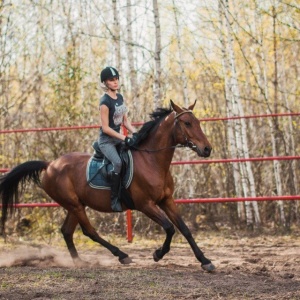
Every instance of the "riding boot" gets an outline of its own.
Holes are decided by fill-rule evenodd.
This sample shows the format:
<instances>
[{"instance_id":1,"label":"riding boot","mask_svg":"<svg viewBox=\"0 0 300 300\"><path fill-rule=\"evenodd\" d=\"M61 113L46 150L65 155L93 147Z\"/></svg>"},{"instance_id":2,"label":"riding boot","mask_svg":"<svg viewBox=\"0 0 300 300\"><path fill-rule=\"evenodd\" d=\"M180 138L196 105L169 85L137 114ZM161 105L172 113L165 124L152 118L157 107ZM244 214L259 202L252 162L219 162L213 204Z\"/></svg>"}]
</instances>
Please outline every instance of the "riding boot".
<instances>
[{"instance_id":1,"label":"riding boot","mask_svg":"<svg viewBox=\"0 0 300 300\"><path fill-rule=\"evenodd\" d=\"M113 211L118 212L122 212L123 210L120 201L119 197L120 193L120 174L113 172L111 174L111 207Z\"/></svg>"}]
</instances>

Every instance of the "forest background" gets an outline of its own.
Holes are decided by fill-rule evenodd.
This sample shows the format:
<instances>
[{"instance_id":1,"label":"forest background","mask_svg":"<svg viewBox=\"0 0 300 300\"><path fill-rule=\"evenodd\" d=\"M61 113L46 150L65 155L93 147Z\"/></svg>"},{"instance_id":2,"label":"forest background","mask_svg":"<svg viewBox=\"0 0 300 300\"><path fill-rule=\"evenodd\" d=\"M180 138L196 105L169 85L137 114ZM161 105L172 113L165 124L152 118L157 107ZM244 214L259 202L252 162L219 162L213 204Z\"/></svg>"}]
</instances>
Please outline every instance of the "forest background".
<instances>
[{"instance_id":1,"label":"forest background","mask_svg":"<svg viewBox=\"0 0 300 300\"><path fill-rule=\"evenodd\" d=\"M229 120L200 123L213 146L212 159L287 156L299 155L299 117L234 118L242 116L299 112L300 78L300 1L282 0L209 0L205 1L157 0L111 0L107 1L69 0L0 0L0 130L85 125L97 125L99 121L98 104L102 92L99 86L99 72L106 66L115 66L121 74L121 93L125 96L131 122L149 121L149 113L158 107L168 107L170 99L185 107L197 100L195 114L200 119L214 117L234 117ZM171 170L176 183L175 198L241 197L299 195L299 160L172 166ZM291 231L299 225L299 201L269 201L265 202L220 203L179 205L184 218L194 230L208 226L215 229L222 228L279 229ZM53 131L7 134L0 134L0 168L10 168L24 161L37 159L52 160L65 153L76 151L92 153L91 143L98 137L98 128L72 131ZM18 234L35 230L51 235L57 232L65 213L61 208L37 209L18 210L9 230ZM120 213L113 216L89 211L95 226L116 232L124 230L124 216ZM134 230L150 234L159 230L151 221L136 211L134 218ZM50 202L41 190L30 187L19 202ZM199 159L191 150L176 150L174 160Z\"/></svg>"}]
</instances>

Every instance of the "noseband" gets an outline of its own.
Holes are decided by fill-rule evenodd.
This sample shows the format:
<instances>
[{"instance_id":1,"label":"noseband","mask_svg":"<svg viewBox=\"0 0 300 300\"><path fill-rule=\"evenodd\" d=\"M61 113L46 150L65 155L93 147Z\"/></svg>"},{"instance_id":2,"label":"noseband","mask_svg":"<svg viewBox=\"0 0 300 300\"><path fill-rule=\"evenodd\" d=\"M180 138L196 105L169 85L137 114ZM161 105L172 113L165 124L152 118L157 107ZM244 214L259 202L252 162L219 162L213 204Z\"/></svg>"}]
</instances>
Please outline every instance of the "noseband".
<instances>
[{"instance_id":1,"label":"noseband","mask_svg":"<svg viewBox=\"0 0 300 300\"><path fill-rule=\"evenodd\" d=\"M178 124L182 134L185 140L185 144L184 142L183 146L186 147L193 149L196 149L197 147L193 142L188 139L181 126L179 122L179 121L182 121L178 119L181 115L182 115L186 113L190 113L192 114L194 113L190 110L187 110L175 115L175 125L177 125Z\"/></svg>"}]
</instances>

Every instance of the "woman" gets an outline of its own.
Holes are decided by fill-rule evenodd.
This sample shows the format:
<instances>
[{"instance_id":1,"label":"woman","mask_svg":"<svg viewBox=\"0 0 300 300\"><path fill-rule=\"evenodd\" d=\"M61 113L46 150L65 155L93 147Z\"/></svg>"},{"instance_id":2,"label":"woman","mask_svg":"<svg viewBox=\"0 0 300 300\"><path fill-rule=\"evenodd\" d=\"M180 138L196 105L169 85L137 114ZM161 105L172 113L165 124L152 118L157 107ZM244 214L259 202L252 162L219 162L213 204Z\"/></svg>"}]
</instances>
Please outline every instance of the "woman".
<instances>
[{"instance_id":1,"label":"woman","mask_svg":"<svg viewBox=\"0 0 300 300\"><path fill-rule=\"evenodd\" d=\"M119 201L120 175L122 164L120 157L116 149L117 144L118 145L124 140L126 145L131 146L134 144L134 137L135 130L127 118L127 109L124 102L123 97L120 93L117 93L119 86L119 73L114 67L106 67L100 73L101 86L105 93L100 100L100 119L101 123L100 132L100 136L98 142L100 148L103 153L112 164L113 165L113 169L111 173L112 184L111 189L111 206L114 211L122 211L122 207ZM130 137L123 135L120 131L121 124L134 135Z\"/></svg>"}]
</instances>

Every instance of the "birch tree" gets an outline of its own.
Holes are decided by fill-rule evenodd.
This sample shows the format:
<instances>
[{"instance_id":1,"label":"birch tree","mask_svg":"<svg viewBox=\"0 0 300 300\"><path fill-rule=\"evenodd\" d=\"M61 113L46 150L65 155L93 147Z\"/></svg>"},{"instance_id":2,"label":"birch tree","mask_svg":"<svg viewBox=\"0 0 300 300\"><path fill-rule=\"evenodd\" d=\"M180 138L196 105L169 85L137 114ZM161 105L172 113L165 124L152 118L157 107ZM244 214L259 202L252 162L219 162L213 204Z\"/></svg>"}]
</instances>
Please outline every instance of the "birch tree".
<instances>
[{"instance_id":1,"label":"birch tree","mask_svg":"<svg viewBox=\"0 0 300 300\"><path fill-rule=\"evenodd\" d=\"M225 68L225 77L230 73L229 78L227 81L227 87L225 91L227 90L226 98L227 110L232 116L244 116L243 106L240 99L240 94L237 77L236 66L233 42L233 37L230 19L229 4L227 0L221 0L219 4L219 8L221 11L221 17L224 16L227 41L223 40L223 47L229 52L225 54L224 59L228 61L222 65L230 69ZM239 158L249 158L249 150L247 138L247 133L245 120L242 118L234 121L233 132L234 130L234 138L230 127L228 134L229 138L231 138L230 143L232 149L236 147L237 151L236 153ZM253 173L249 162L239 163L240 178L244 197L255 196L255 186ZM246 213L246 221L248 226L252 228L253 222L250 204L247 200L245 203ZM256 225L260 225L261 224L257 203L251 202L253 208ZM235 179L238 179L237 175Z\"/></svg>"},{"instance_id":2,"label":"birch tree","mask_svg":"<svg viewBox=\"0 0 300 300\"><path fill-rule=\"evenodd\" d=\"M261 77L263 82L260 88L263 97L267 105L267 113L272 115L271 102L270 104L267 71L267 65L263 47L264 40L263 39L263 26L260 12L258 9L256 16L259 21L260 33L258 36L258 42L260 46L258 54L260 54L263 66L263 73ZM274 113L278 112L278 89L277 66L277 52L276 29L276 23L275 6L272 10L273 12L272 21L273 34L274 66L274 78L273 82L274 86ZM279 138L279 130L278 121L274 119L268 118L268 123L269 123L272 145L272 155L276 158L278 155L278 144L277 138ZM280 176L281 172L281 166L279 161L275 160L273 162L273 166L275 182L277 193L278 195L282 195L282 185ZM280 212L280 218L283 225L285 224L285 217L284 210L283 201L278 201L279 208ZM259 9L259 7L256 8Z\"/></svg>"},{"instance_id":3,"label":"birch tree","mask_svg":"<svg viewBox=\"0 0 300 300\"><path fill-rule=\"evenodd\" d=\"M173 1L173 9L175 22L176 38L178 49L178 61L180 69L180 74L181 74L180 78L183 85L183 89L184 103L185 107L189 107L188 87L188 83L186 74L185 69L185 64L183 54L181 38L182 35L181 32L180 24L178 20L178 11L175 4L175 0L171 0Z\"/></svg>"},{"instance_id":4,"label":"birch tree","mask_svg":"<svg viewBox=\"0 0 300 300\"><path fill-rule=\"evenodd\" d=\"M119 11L117 5L117 0L112 0L113 16L113 21L114 19L113 26L113 37L114 53L115 65L117 69L117 70L121 71L121 59L120 32L120 23L119 19L120 19L118 11Z\"/></svg>"},{"instance_id":5,"label":"birch tree","mask_svg":"<svg viewBox=\"0 0 300 300\"><path fill-rule=\"evenodd\" d=\"M128 60L129 71L130 89L130 96L133 104L132 107L134 111L135 114L140 115L141 111L141 104L139 98L139 88L137 84L137 73L134 64L135 60L134 53L134 43L132 29L133 22L132 15L132 4L131 0L127 0L127 5L126 9L127 17L126 15L127 23L127 38L126 45Z\"/></svg>"},{"instance_id":6,"label":"birch tree","mask_svg":"<svg viewBox=\"0 0 300 300\"><path fill-rule=\"evenodd\" d=\"M155 46L154 59L155 63L154 76L154 108L161 106L161 71L162 71L161 64L161 32L159 16L159 11L158 2L157 0L153 0L153 13L154 17L155 33Z\"/></svg>"}]
</instances>

